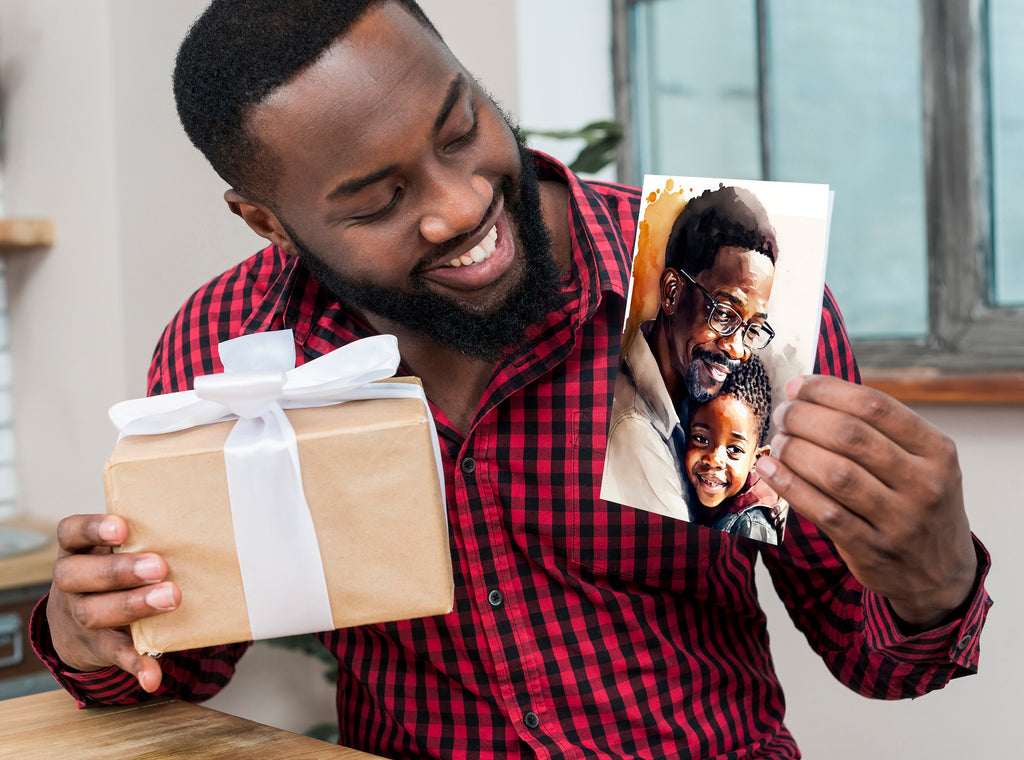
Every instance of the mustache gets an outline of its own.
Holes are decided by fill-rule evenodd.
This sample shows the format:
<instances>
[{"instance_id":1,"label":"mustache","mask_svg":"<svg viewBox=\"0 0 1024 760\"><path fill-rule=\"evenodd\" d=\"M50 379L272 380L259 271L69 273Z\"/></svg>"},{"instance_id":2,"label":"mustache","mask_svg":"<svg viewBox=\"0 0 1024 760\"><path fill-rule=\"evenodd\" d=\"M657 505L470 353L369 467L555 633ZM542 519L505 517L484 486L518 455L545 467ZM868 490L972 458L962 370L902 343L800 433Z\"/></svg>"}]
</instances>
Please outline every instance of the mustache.
<instances>
[{"instance_id":1,"label":"mustache","mask_svg":"<svg viewBox=\"0 0 1024 760\"><path fill-rule=\"evenodd\" d=\"M693 359L699 359L720 366L730 373L737 371L743 363L739 360L728 356L722 353L705 349L694 349L692 356Z\"/></svg>"}]
</instances>

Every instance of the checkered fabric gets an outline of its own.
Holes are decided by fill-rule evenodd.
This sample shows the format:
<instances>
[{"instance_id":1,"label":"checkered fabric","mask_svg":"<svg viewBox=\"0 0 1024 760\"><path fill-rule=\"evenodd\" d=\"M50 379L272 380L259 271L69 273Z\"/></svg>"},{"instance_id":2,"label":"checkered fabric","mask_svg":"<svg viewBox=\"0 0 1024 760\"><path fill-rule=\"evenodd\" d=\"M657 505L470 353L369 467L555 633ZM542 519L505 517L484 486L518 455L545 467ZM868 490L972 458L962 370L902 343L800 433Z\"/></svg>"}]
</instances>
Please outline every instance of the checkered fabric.
<instances>
[{"instance_id":1,"label":"checkered fabric","mask_svg":"<svg viewBox=\"0 0 1024 760\"><path fill-rule=\"evenodd\" d=\"M454 613L443 616L317 634L338 660L337 697L342 743L389 757L520 757L564 758L679 757L799 757L797 746L783 723L784 699L770 656L765 621L755 590L754 564L760 553L793 619L838 679L867 696L890 698L920 695L977 668L977 635L990 603L981 583L960 618L929 632L905 636L884 600L864 590L845 568L831 543L797 514L791 514L784 543L779 549L600 500L599 491L640 191L610 184L581 182L549 158L537 154L540 176L569 183L573 268L565 305L532 331L528 345L504 358L494 372L471 429L462 434L435 408L445 472L456 590ZM369 334L284 252L270 246L200 289L169 325L153 357L149 390L154 394L188 388L194 376L220 370L215 345L243 333L292 327L301 362ZM165 655L163 693L194 700L214 694L228 679L247 644ZM34 624L35 644L63 685L83 702L127 702L144 697L130 677L114 669L85 674L70 672L54 657L40 609ZM858 373L833 296L825 293L817 371L857 381Z\"/></svg>"}]
</instances>

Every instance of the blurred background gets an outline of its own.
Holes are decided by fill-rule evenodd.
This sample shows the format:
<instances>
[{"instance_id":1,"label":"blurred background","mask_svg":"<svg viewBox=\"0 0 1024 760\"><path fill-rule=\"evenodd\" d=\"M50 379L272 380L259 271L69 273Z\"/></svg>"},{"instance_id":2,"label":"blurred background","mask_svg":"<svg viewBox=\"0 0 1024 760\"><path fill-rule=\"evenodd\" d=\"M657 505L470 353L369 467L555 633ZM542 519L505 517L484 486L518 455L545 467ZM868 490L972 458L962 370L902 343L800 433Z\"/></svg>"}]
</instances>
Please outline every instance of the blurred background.
<instances>
[{"instance_id":1,"label":"blurred background","mask_svg":"<svg viewBox=\"0 0 1024 760\"><path fill-rule=\"evenodd\" d=\"M971 524L995 556L989 587L996 601L982 643L982 672L913 703L881 704L863 699L835 683L789 622L766 577L761 579L776 661L788 698L788 722L808 757L857 758L871 755L940 758L1007 754L1017 743L1014 721L1024 667L1019 644L1024 605L1011 580L1024 566L1015 536L1024 534L1024 515L1012 472L1024 456L1024 220L1020 179L1024 174L1024 51L1024 5L1007 0L827 3L804 0L420 0L458 57L532 133L574 133L598 121L614 125L599 177L637 184L645 172L830 183L836 193L827 279L843 308L862 364L885 372L912 366L906 399L958 443ZM0 268L0 519L27 518L53 523L69 513L103 511L102 466L116 439L105 412L116 401L144 394L148 360L162 327L194 288L263 245L222 203L223 184L186 140L174 113L169 78L177 45L205 0L0 0L0 118L2 125L0 208L5 216L51 219L58 235L52 246L4 247ZM239 675L210 705L295 731L333 716L333 692L315 661L298 653L259 645L243 660ZM921 388L940 367L964 380L950 402L922 403ZM533 135L532 144L570 162L586 147L585 139ZM608 124L587 134L607 138Z\"/></svg>"}]
</instances>

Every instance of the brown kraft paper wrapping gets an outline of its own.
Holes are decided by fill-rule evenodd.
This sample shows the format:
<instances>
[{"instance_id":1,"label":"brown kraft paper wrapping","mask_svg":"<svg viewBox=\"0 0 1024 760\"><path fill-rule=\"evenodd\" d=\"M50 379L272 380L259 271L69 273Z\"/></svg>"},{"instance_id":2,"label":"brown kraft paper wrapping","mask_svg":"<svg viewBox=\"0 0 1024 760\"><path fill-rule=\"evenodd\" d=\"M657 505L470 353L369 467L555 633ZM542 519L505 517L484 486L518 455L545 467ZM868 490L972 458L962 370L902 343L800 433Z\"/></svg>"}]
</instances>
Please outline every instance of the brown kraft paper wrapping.
<instances>
[{"instance_id":1,"label":"brown kraft paper wrapping","mask_svg":"<svg viewBox=\"0 0 1024 760\"><path fill-rule=\"evenodd\" d=\"M303 487L316 529L334 625L338 628L448 613L453 605L453 583L446 517L426 407L421 399L354 400L329 406L287 410L287 415L297 435ZM126 436L120 440L104 470L108 512L127 519L129 538L118 552L154 552L166 558L170 579L181 587L183 601L177 610L138 621L130 626L135 647L141 653L160 653L252 639L237 555L225 473L223 447L234 420L165 434Z\"/></svg>"}]
</instances>

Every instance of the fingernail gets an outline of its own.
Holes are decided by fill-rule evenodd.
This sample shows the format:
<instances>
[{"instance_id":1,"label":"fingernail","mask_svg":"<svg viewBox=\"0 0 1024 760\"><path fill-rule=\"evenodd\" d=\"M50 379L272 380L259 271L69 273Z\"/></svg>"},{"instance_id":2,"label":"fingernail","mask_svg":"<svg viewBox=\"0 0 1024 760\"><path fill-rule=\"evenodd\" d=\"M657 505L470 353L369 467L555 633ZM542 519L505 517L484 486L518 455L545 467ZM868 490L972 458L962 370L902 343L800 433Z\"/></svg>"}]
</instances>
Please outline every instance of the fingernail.
<instances>
[{"instance_id":1,"label":"fingernail","mask_svg":"<svg viewBox=\"0 0 1024 760\"><path fill-rule=\"evenodd\" d=\"M805 376L798 376L788 381L784 386L784 390L788 398L791 399L796 398L800 390L808 378Z\"/></svg>"},{"instance_id":2,"label":"fingernail","mask_svg":"<svg viewBox=\"0 0 1024 760\"><path fill-rule=\"evenodd\" d=\"M787 401L782 403L776 407L772 414L772 419L777 426L781 428L783 427L783 420L787 410L791 403Z\"/></svg>"},{"instance_id":3,"label":"fingernail","mask_svg":"<svg viewBox=\"0 0 1024 760\"><path fill-rule=\"evenodd\" d=\"M756 463L756 470L764 477L770 478L775 475L778 469L777 463L772 459L766 456L762 456Z\"/></svg>"},{"instance_id":4,"label":"fingernail","mask_svg":"<svg viewBox=\"0 0 1024 760\"><path fill-rule=\"evenodd\" d=\"M146 557L135 562L134 569L135 573L139 579L151 582L159 581L163 579L163 565L158 559L151 557Z\"/></svg>"},{"instance_id":5,"label":"fingernail","mask_svg":"<svg viewBox=\"0 0 1024 760\"><path fill-rule=\"evenodd\" d=\"M781 448L787 440L787 436L782 433L777 433L772 438L770 442L772 453L778 456Z\"/></svg>"},{"instance_id":6,"label":"fingernail","mask_svg":"<svg viewBox=\"0 0 1024 760\"><path fill-rule=\"evenodd\" d=\"M112 542L118 540L118 526L116 521L107 519L101 522L98 528L98 532L101 539L105 541Z\"/></svg>"},{"instance_id":7,"label":"fingernail","mask_svg":"<svg viewBox=\"0 0 1024 760\"><path fill-rule=\"evenodd\" d=\"M170 587L165 586L152 589L146 596L146 601L149 606L155 609L163 611L172 610L176 607Z\"/></svg>"}]
</instances>

